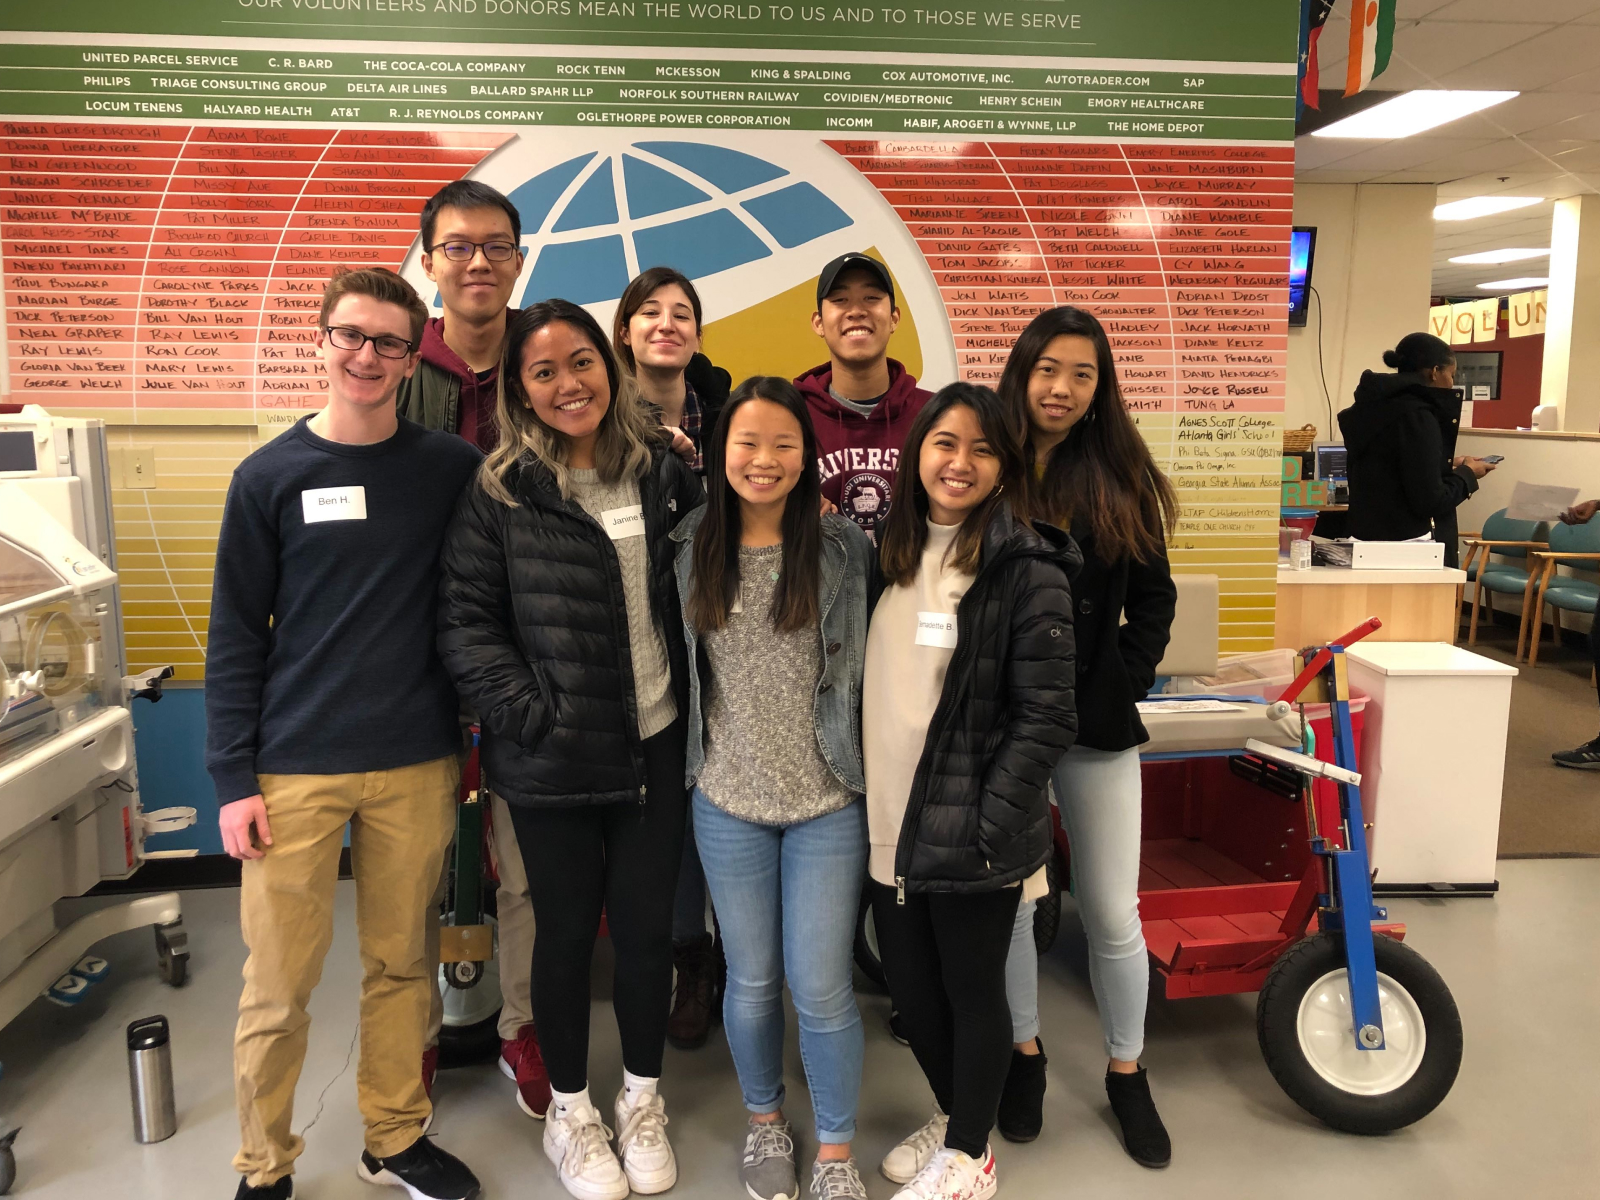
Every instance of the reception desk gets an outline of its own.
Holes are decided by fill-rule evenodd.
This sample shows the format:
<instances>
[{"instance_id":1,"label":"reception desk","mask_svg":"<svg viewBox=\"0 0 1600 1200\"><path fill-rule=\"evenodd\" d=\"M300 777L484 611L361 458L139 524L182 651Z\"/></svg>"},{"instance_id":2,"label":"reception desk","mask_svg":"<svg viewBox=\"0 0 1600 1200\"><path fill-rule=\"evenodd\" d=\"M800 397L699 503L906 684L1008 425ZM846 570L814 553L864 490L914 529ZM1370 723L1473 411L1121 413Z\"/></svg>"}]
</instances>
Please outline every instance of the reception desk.
<instances>
[{"instance_id":1,"label":"reception desk","mask_svg":"<svg viewBox=\"0 0 1600 1200\"><path fill-rule=\"evenodd\" d=\"M1281 565L1277 572L1275 646L1295 649L1326 642L1350 630L1368 617L1377 616L1384 624L1369 640L1407 642L1455 642L1458 623L1457 589L1466 582L1465 572L1458 569L1379 570L1314 567L1300 572Z\"/></svg>"}]
</instances>

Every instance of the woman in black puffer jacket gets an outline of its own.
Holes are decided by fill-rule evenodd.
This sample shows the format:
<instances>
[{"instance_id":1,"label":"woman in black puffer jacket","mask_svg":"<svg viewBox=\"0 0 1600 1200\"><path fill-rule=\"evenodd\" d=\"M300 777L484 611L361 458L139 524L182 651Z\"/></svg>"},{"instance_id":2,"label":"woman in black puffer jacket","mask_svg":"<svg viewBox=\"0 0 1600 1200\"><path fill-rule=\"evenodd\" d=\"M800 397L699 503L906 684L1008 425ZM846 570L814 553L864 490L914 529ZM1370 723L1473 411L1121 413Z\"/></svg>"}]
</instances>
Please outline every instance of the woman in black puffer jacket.
<instances>
[{"instance_id":1,"label":"woman in black puffer jacket","mask_svg":"<svg viewBox=\"0 0 1600 1200\"><path fill-rule=\"evenodd\" d=\"M591 1198L663 1191L677 1179L658 1091L671 986L671 916L685 821L686 661L668 533L685 512L703 502L703 490L628 385L601 330L582 308L555 299L523 310L508 334L497 415L502 440L460 502L443 551L439 649L459 692L481 719L484 772L510 807L538 925L532 970L535 1019L553 1090L544 1145L568 1190ZM587 1088L590 963L603 907L616 954L615 1001L627 1083L615 1106L620 1164Z\"/></svg>"},{"instance_id":2,"label":"woman in black puffer jacket","mask_svg":"<svg viewBox=\"0 0 1600 1200\"><path fill-rule=\"evenodd\" d=\"M1022 491L1022 449L996 395L985 387L955 383L934 396L914 421L898 463L894 506L884 528L880 559L886 586L868 633L862 711L869 822L871 895L881 958L897 1012L940 1107L933 1120L889 1153L883 1173L928 1200L960 1195L981 1200L993 1191L996 1176L988 1139L1011 1053L1011 1020L1006 998L1005 965L1018 900L1041 890L1052 845L1045 783L1075 729L1072 607L1069 579L1079 560L1067 534L1014 518L1008 501Z\"/></svg>"}]
</instances>

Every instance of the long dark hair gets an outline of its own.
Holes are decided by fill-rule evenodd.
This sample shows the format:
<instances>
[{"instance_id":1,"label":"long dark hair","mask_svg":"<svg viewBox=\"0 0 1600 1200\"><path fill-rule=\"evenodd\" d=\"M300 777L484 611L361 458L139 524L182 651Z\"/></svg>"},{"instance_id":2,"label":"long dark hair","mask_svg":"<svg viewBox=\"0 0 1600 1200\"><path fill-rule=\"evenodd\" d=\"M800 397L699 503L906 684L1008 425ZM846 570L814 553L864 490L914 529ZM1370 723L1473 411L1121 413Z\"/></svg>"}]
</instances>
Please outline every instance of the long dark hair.
<instances>
[{"instance_id":1,"label":"long dark hair","mask_svg":"<svg viewBox=\"0 0 1600 1200\"><path fill-rule=\"evenodd\" d=\"M689 623L700 632L724 628L739 585L738 554L742 531L740 497L726 478L726 447L735 413L747 402L762 400L781 406L798 421L802 438L802 471L786 500L782 520L782 558L771 609L774 628L782 632L800 631L818 624L821 542L821 489L816 439L805 399L788 379L756 375L739 384L723 408L711 438L705 442L707 507L695 537L690 591L685 610Z\"/></svg>"},{"instance_id":2,"label":"long dark hair","mask_svg":"<svg viewBox=\"0 0 1600 1200\"><path fill-rule=\"evenodd\" d=\"M920 476L920 454L924 441L946 413L959 405L972 409L1000 467L994 491L966 515L945 561L960 572L976 575L980 562L984 532L998 507L1020 493L1025 468L1022 449L1013 420L995 392L985 386L960 382L945 386L930 399L913 422L900 455L889 514L884 524L880 548L880 567L887 583L907 586L915 580L927 539L928 497Z\"/></svg>"},{"instance_id":3,"label":"long dark hair","mask_svg":"<svg viewBox=\"0 0 1600 1200\"><path fill-rule=\"evenodd\" d=\"M998 389L1023 438L1028 470L1028 506L1033 516L1064 526L1079 516L1090 526L1096 554L1109 563L1128 557L1145 563L1158 556L1177 522L1179 506L1174 487L1155 462L1144 439L1125 407L1108 338L1097 317L1074 306L1059 306L1036 315L1014 344ZM1095 350L1099 378L1091 404L1052 453L1040 479L1034 479L1035 454L1029 428L1028 383L1037 362L1054 338L1071 334L1089 339Z\"/></svg>"},{"instance_id":4,"label":"long dark hair","mask_svg":"<svg viewBox=\"0 0 1600 1200\"><path fill-rule=\"evenodd\" d=\"M642 478L650 468L650 445L666 436L644 407L630 375L620 369L611 345L596 321L586 310L564 299L550 299L526 307L511 321L502 358L496 406L499 442L480 468L479 482L489 494L514 507L517 503L503 481L507 472L525 451L531 451L552 473L562 496L570 495L566 438L543 422L531 408L521 375L524 346L535 333L554 322L565 322L589 338L603 364L611 391L608 409L601 422L594 453L600 479L611 484L625 477Z\"/></svg>"},{"instance_id":5,"label":"long dark hair","mask_svg":"<svg viewBox=\"0 0 1600 1200\"><path fill-rule=\"evenodd\" d=\"M637 367L633 348L623 337L632 317L657 290L669 284L675 284L682 289L689 301L693 313L697 336L701 333L703 317L701 301L695 288L687 276L670 266L654 266L645 270L630 282L620 297L613 323L613 342L616 354L630 372L637 372Z\"/></svg>"}]
</instances>

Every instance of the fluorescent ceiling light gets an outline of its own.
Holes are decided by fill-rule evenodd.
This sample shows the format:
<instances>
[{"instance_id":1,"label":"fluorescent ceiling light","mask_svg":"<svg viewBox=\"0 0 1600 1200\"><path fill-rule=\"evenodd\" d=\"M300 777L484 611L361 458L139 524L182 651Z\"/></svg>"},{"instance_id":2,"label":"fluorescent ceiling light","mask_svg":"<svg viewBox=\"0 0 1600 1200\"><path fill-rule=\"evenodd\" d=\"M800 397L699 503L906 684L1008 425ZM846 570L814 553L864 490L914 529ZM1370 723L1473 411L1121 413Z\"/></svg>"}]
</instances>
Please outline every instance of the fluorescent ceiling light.
<instances>
[{"instance_id":1,"label":"fluorescent ceiling light","mask_svg":"<svg viewBox=\"0 0 1600 1200\"><path fill-rule=\"evenodd\" d=\"M1514 91L1440 90L1414 90L1397 96L1314 131L1312 136L1379 140L1407 137L1444 124L1503 102L1521 94Z\"/></svg>"},{"instance_id":2,"label":"fluorescent ceiling light","mask_svg":"<svg viewBox=\"0 0 1600 1200\"><path fill-rule=\"evenodd\" d=\"M1538 249L1534 248L1507 248L1452 257L1448 261L1454 264L1495 264L1513 262L1547 256L1551 253L1549 248Z\"/></svg>"},{"instance_id":3,"label":"fluorescent ceiling light","mask_svg":"<svg viewBox=\"0 0 1600 1200\"><path fill-rule=\"evenodd\" d=\"M1477 284L1478 288L1484 290L1505 290L1512 291L1546 287L1549 283L1549 277L1533 277L1529 276Z\"/></svg>"},{"instance_id":4,"label":"fluorescent ceiling light","mask_svg":"<svg viewBox=\"0 0 1600 1200\"><path fill-rule=\"evenodd\" d=\"M1543 197L1529 197L1495 195L1471 197L1438 205L1433 212L1434 219L1448 221L1466 220L1518 209L1543 202Z\"/></svg>"}]
</instances>

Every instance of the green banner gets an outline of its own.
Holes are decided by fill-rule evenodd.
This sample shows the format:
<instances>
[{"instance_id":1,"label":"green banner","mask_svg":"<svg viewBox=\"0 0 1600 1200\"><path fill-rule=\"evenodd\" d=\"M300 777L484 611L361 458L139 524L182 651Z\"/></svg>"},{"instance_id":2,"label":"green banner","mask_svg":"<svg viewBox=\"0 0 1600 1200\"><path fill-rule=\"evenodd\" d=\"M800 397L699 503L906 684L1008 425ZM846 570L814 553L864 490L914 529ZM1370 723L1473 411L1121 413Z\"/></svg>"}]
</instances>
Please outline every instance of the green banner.
<instances>
[{"instance_id":1,"label":"green banner","mask_svg":"<svg viewBox=\"0 0 1600 1200\"><path fill-rule=\"evenodd\" d=\"M725 48L767 51L799 49L913 54L1020 55L1083 59L1166 59L1175 62L1294 63L1297 24L1283 15L1291 0L1234 0L1206 5L1186 0L926 0L926 5L801 3L714 3L697 0L144 0L80 0L57 4L6 0L0 24L16 32L182 35L357 41Z\"/></svg>"},{"instance_id":2,"label":"green banner","mask_svg":"<svg viewBox=\"0 0 1600 1200\"><path fill-rule=\"evenodd\" d=\"M772 128L919 133L1028 133L1073 136L1287 140L1293 136L1293 76L1204 72L904 66L767 61L624 59L328 52L158 50L134 46L65 47L13 45L0 48L0 110L19 117L237 119L545 125L628 125L646 128Z\"/></svg>"}]
</instances>

